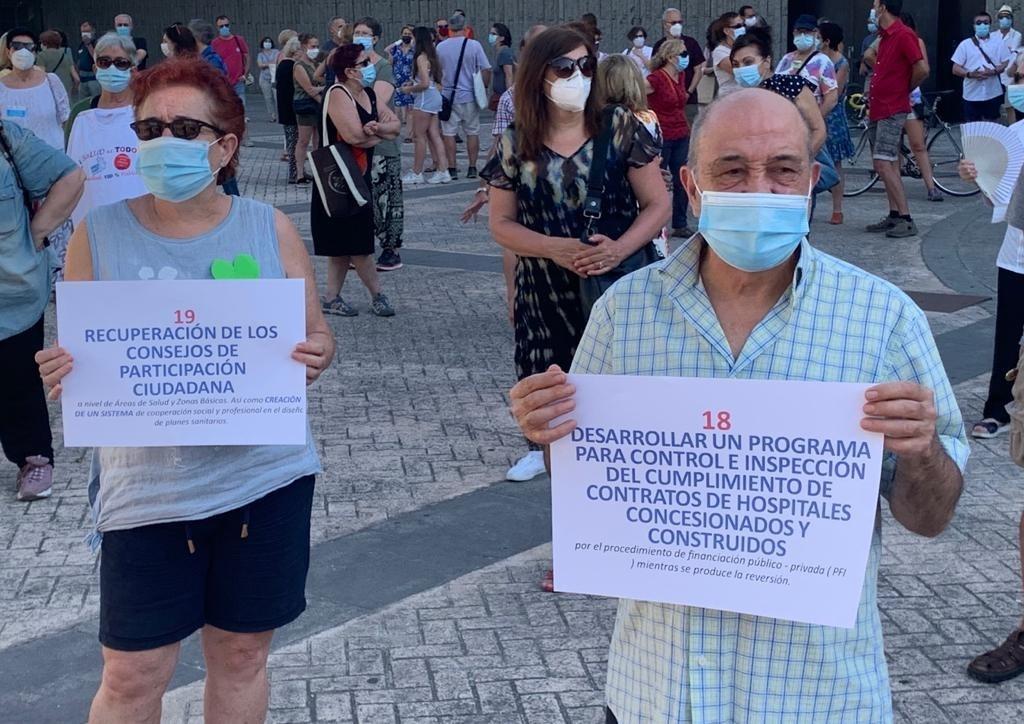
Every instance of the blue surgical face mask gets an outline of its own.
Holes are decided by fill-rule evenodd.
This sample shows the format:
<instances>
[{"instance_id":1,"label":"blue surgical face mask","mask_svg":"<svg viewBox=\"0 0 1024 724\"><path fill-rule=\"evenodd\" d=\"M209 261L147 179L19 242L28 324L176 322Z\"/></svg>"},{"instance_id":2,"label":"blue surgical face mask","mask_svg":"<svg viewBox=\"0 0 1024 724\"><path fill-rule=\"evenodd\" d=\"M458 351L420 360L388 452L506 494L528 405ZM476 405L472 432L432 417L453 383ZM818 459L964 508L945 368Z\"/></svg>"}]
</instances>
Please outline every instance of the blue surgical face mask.
<instances>
[{"instance_id":1,"label":"blue surgical face mask","mask_svg":"<svg viewBox=\"0 0 1024 724\"><path fill-rule=\"evenodd\" d=\"M208 149L220 140L210 143L200 140L188 140L167 136L162 136L155 139L138 142L137 169L146 188L159 199L176 203L185 201L196 196L214 181L215 175L209 164Z\"/></svg>"},{"instance_id":2,"label":"blue surgical face mask","mask_svg":"<svg viewBox=\"0 0 1024 724\"><path fill-rule=\"evenodd\" d=\"M125 37L131 37L132 27L120 25L116 27L116 32L118 36Z\"/></svg>"},{"instance_id":3,"label":"blue surgical face mask","mask_svg":"<svg viewBox=\"0 0 1024 724\"><path fill-rule=\"evenodd\" d=\"M374 44L372 37L364 36L353 37L353 43L360 45L367 51L371 50L373 48Z\"/></svg>"},{"instance_id":4,"label":"blue surgical face mask","mask_svg":"<svg viewBox=\"0 0 1024 724\"><path fill-rule=\"evenodd\" d=\"M1024 85L1010 85L1007 90L1009 103L1019 112L1024 113Z\"/></svg>"},{"instance_id":5,"label":"blue surgical face mask","mask_svg":"<svg viewBox=\"0 0 1024 724\"><path fill-rule=\"evenodd\" d=\"M760 64L742 66L733 69L733 75L738 85L745 88L755 87L760 85L762 79L759 67Z\"/></svg>"},{"instance_id":6,"label":"blue surgical face mask","mask_svg":"<svg viewBox=\"0 0 1024 724\"><path fill-rule=\"evenodd\" d=\"M490 33L487 38L489 44L493 46L497 44L498 39L498 35L494 33Z\"/></svg>"},{"instance_id":7,"label":"blue surgical face mask","mask_svg":"<svg viewBox=\"0 0 1024 724\"><path fill-rule=\"evenodd\" d=\"M1011 28L1013 24L1013 19L1009 17L1000 17L998 21L1000 29L1007 30Z\"/></svg>"},{"instance_id":8,"label":"blue surgical face mask","mask_svg":"<svg viewBox=\"0 0 1024 724\"><path fill-rule=\"evenodd\" d=\"M807 195L700 191L701 203L698 230L715 254L732 267L751 273L769 270L785 262L809 232L809 217L810 189Z\"/></svg>"},{"instance_id":9,"label":"blue surgical face mask","mask_svg":"<svg viewBox=\"0 0 1024 724\"><path fill-rule=\"evenodd\" d=\"M368 65L361 68L362 81L363 87L369 87L373 85L376 79L376 67L373 65Z\"/></svg>"},{"instance_id":10,"label":"blue surgical face mask","mask_svg":"<svg viewBox=\"0 0 1024 724\"><path fill-rule=\"evenodd\" d=\"M878 28L877 24L873 22L869 22L867 25L867 29L869 34L873 34L877 32Z\"/></svg>"},{"instance_id":11,"label":"blue surgical face mask","mask_svg":"<svg viewBox=\"0 0 1024 724\"><path fill-rule=\"evenodd\" d=\"M815 41L813 36L805 34L796 35L794 39L794 44L798 51L805 52L810 50L814 47Z\"/></svg>"},{"instance_id":12,"label":"blue surgical face mask","mask_svg":"<svg viewBox=\"0 0 1024 724\"><path fill-rule=\"evenodd\" d=\"M103 90L113 93L119 93L125 90L128 86L131 79L131 70L120 70L113 66L97 69L95 75L98 82Z\"/></svg>"},{"instance_id":13,"label":"blue surgical face mask","mask_svg":"<svg viewBox=\"0 0 1024 724\"><path fill-rule=\"evenodd\" d=\"M226 37L231 35L230 25L228 25L218 27L218 32L221 37Z\"/></svg>"},{"instance_id":14,"label":"blue surgical face mask","mask_svg":"<svg viewBox=\"0 0 1024 724\"><path fill-rule=\"evenodd\" d=\"M734 41L746 34L746 29L745 25L740 27L732 29L733 33L733 37Z\"/></svg>"},{"instance_id":15,"label":"blue surgical face mask","mask_svg":"<svg viewBox=\"0 0 1024 724\"><path fill-rule=\"evenodd\" d=\"M681 72L686 70L689 66L689 55L677 57L677 70Z\"/></svg>"},{"instance_id":16,"label":"blue surgical face mask","mask_svg":"<svg viewBox=\"0 0 1024 724\"><path fill-rule=\"evenodd\" d=\"M814 47L816 51L820 50L821 46L822 46L822 42L821 38L817 37L815 37L814 42Z\"/></svg>"},{"instance_id":17,"label":"blue surgical face mask","mask_svg":"<svg viewBox=\"0 0 1024 724\"><path fill-rule=\"evenodd\" d=\"M990 34L990 24L986 23L982 23L974 25L975 29L976 35L979 39L986 39Z\"/></svg>"}]
</instances>

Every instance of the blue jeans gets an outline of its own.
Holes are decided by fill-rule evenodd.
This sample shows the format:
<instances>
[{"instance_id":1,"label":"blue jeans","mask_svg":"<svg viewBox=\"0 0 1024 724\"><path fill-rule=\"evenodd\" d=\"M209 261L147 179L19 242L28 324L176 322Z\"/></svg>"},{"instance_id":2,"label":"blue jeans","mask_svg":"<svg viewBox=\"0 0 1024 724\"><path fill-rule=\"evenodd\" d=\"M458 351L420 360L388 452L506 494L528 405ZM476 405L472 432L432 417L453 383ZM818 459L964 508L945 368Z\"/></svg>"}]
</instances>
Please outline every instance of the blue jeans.
<instances>
[{"instance_id":1,"label":"blue jeans","mask_svg":"<svg viewBox=\"0 0 1024 724\"><path fill-rule=\"evenodd\" d=\"M241 100L243 105L244 110L247 112L246 95L246 84L244 78L238 80L234 86L234 90Z\"/></svg>"},{"instance_id":2,"label":"blue jeans","mask_svg":"<svg viewBox=\"0 0 1024 724\"><path fill-rule=\"evenodd\" d=\"M673 195L672 204L672 221L671 225L673 229L681 229L688 226L687 217L688 199L680 178L680 168L686 165L690 138L686 137L681 139L663 141L662 158L662 168L667 169L672 176Z\"/></svg>"}]
</instances>

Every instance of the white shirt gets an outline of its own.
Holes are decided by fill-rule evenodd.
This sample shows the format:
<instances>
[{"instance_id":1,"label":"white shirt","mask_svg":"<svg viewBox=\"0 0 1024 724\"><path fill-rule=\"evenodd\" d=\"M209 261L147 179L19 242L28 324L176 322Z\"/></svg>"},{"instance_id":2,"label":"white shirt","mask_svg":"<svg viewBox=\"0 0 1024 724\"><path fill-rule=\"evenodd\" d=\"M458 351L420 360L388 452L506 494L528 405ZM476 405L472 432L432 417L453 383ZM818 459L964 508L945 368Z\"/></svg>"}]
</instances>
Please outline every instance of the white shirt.
<instances>
[{"instance_id":1,"label":"white shirt","mask_svg":"<svg viewBox=\"0 0 1024 724\"><path fill-rule=\"evenodd\" d=\"M730 56L731 48L724 44L719 44L712 52L712 61L716 78L719 85L718 98L740 89L732 70L724 71L719 68L719 64Z\"/></svg>"},{"instance_id":2,"label":"white shirt","mask_svg":"<svg viewBox=\"0 0 1024 724\"><path fill-rule=\"evenodd\" d=\"M1001 64L1009 61L1010 54L1000 35L996 33L984 40L969 38L962 41L952 56L952 61L970 72L986 68L992 69ZM963 98L967 101L985 101L1002 96L1003 92L999 74L984 79L964 78L963 85ZM992 62L988 62L982 54L982 48ZM975 39L980 44L980 48L974 43Z\"/></svg>"},{"instance_id":3,"label":"white shirt","mask_svg":"<svg viewBox=\"0 0 1024 724\"><path fill-rule=\"evenodd\" d=\"M645 77L649 74L649 70L648 65L652 56L652 47L648 46L643 46L639 51L639 55L634 52L635 48L627 48L621 54L628 57L637 64L638 68Z\"/></svg>"},{"instance_id":4,"label":"white shirt","mask_svg":"<svg viewBox=\"0 0 1024 724\"><path fill-rule=\"evenodd\" d=\"M136 162L138 138L128 125L134 120L132 106L111 109L97 108L81 112L76 117L69 136L67 155L81 167L86 175L83 194L71 217L76 227L93 208L146 194L147 190L137 172Z\"/></svg>"},{"instance_id":5,"label":"white shirt","mask_svg":"<svg viewBox=\"0 0 1024 724\"><path fill-rule=\"evenodd\" d=\"M1013 72L1018 53L1024 40L1024 36L1017 29L1012 28L1004 35L1001 30L995 32L994 36L1001 39L1006 47L1010 55L1010 62L1007 67L1002 76L1004 85L1009 85L1013 84Z\"/></svg>"},{"instance_id":6,"label":"white shirt","mask_svg":"<svg viewBox=\"0 0 1024 724\"><path fill-rule=\"evenodd\" d=\"M1024 275L1024 230L1008 225L997 259L997 267L1018 274Z\"/></svg>"},{"instance_id":7,"label":"white shirt","mask_svg":"<svg viewBox=\"0 0 1024 724\"><path fill-rule=\"evenodd\" d=\"M70 114L70 105L66 90L58 77L53 74L47 74L46 79L40 84L26 88L11 88L0 82L0 118L5 122L15 123L31 131L39 138L58 150L63 150L64 140L62 124L67 120Z\"/></svg>"}]
</instances>

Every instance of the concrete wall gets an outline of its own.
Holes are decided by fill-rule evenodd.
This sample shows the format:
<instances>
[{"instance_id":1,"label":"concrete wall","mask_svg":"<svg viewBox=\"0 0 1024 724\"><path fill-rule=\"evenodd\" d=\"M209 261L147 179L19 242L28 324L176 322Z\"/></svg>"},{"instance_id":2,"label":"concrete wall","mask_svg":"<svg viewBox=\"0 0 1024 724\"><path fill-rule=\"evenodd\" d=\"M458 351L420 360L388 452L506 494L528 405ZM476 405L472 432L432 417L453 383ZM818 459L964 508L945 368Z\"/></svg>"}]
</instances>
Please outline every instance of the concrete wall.
<instances>
[{"instance_id":1,"label":"concrete wall","mask_svg":"<svg viewBox=\"0 0 1024 724\"><path fill-rule=\"evenodd\" d=\"M673 5L683 10L685 32L703 41L707 27L714 17L741 4L731 0L676 0L666 5L666 0L377 0L371 2L348 0L215 0L169 0L157 3L140 0L89 0L88 4L69 0L47 0L42 4L44 25L63 29L74 39L81 20L90 19L104 29L112 28L115 13L127 12L134 17L137 33L147 38L151 52L158 56L162 28L174 21L186 21L195 17L213 18L221 13L231 17L234 30L253 43L265 35L276 36L281 29L290 28L323 36L330 16L339 15L351 20L366 14L375 16L385 27L384 35L387 43L397 38L401 25L407 23L432 25L437 18L446 16L457 6L465 10L478 34L485 36L489 23L499 21L509 25L516 43L526 28L535 23L551 24L575 20L584 12L593 12L598 16L603 36L602 50L614 53L628 45L624 35L633 24L645 25L653 38L661 35L660 18L665 7ZM785 28L786 0L760 0L753 3L776 30ZM19 0L18 4L32 4L34 0Z\"/></svg>"}]
</instances>

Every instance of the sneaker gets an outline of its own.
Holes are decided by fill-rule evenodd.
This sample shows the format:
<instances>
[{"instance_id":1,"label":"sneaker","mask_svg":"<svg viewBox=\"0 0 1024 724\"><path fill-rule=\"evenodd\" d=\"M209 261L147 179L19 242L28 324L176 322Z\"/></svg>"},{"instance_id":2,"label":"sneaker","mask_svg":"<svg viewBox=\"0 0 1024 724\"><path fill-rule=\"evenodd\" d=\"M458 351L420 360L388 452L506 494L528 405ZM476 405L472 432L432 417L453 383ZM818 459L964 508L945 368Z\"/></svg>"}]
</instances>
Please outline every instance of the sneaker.
<instances>
[{"instance_id":1,"label":"sneaker","mask_svg":"<svg viewBox=\"0 0 1024 724\"><path fill-rule=\"evenodd\" d=\"M47 458L42 456L32 456L27 458L25 464L20 470L17 476L17 499L24 502L47 498L52 494L53 468L51 461Z\"/></svg>"},{"instance_id":2,"label":"sneaker","mask_svg":"<svg viewBox=\"0 0 1024 724\"><path fill-rule=\"evenodd\" d=\"M426 182L422 173L417 173L410 171L401 178L402 183L405 185L418 185Z\"/></svg>"},{"instance_id":3,"label":"sneaker","mask_svg":"<svg viewBox=\"0 0 1024 724\"><path fill-rule=\"evenodd\" d=\"M389 249L384 249L380 255L376 263L376 267L378 271L390 271L400 269L403 265L399 254L393 250Z\"/></svg>"},{"instance_id":4,"label":"sneaker","mask_svg":"<svg viewBox=\"0 0 1024 724\"><path fill-rule=\"evenodd\" d=\"M933 187L928 193L928 201L933 202L944 202L944 195L937 187Z\"/></svg>"},{"instance_id":5,"label":"sneaker","mask_svg":"<svg viewBox=\"0 0 1024 724\"><path fill-rule=\"evenodd\" d=\"M894 226L887 231L885 235L889 238L904 238L913 237L918 235L918 231L914 222L902 218L895 221Z\"/></svg>"},{"instance_id":6,"label":"sneaker","mask_svg":"<svg viewBox=\"0 0 1024 724\"><path fill-rule=\"evenodd\" d=\"M530 451L518 460L506 473L506 479L515 482L525 482L533 479L547 471L544 462L544 456L542 451Z\"/></svg>"},{"instance_id":7,"label":"sneaker","mask_svg":"<svg viewBox=\"0 0 1024 724\"><path fill-rule=\"evenodd\" d=\"M380 317L391 317L395 315L395 312L386 296L382 293L378 293L372 300L370 309L373 314Z\"/></svg>"},{"instance_id":8,"label":"sneaker","mask_svg":"<svg viewBox=\"0 0 1024 724\"><path fill-rule=\"evenodd\" d=\"M449 168L448 173L451 179L453 180L457 180L458 178L458 174L457 169L453 168Z\"/></svg>"},{"instance_id":9,"label":"sneaker","mask_svg":"<svg viewBox=\"0 0 1024 724\"><path fill-rule=\"evenodd\" d=\"M442 172L438 172L434 174L428 179L426 183L431 185L444 184L450 183L453 179L453 177L447 170Z\"/></svg>"},{"instance_id":10,"label":"sneaker","mask_svg":"<svg viewBox=\"0 0 1024 724\"><path fill-rule=\"evenodd\" d=\"M868 225L865 229L868 232L874 233L887 232L895 226L900 219L886 215L879 221L873 224Z\"/></svg>"},{"instance_id":11,"label":"sneaker","mask_svg":"<svg viewBox=\"0 0 1024 724\"><path fill-rule=\"evenodd\" d=\"M991 439L1009 431L1010 426L1009 422L1004 423L992 418L986 418L976 423L975 423L971 430L971 436L977 439Z\"/></svg>"},{"instance_id":12,"label":"sneaker","mask_svg":"<svg viewBox=\"0 0 1024 724\"><path fill-rule=\"evenodd\" d=\"M321 299L322 311L326 314L348 317L358 316L358 311L349 304L339 295L332 300Z\"/></svg>"},{"instance_id":13,"label":"sneaker","mask_svg":"<svg viewBox=\"0 0 1024 724\"><path fill-rule=\"evenodd\" d=\"M476 167L470 166L467 171L466 178L469 179L474 179L478 177L478 172Z\"/></svg>"}]
</instances>

